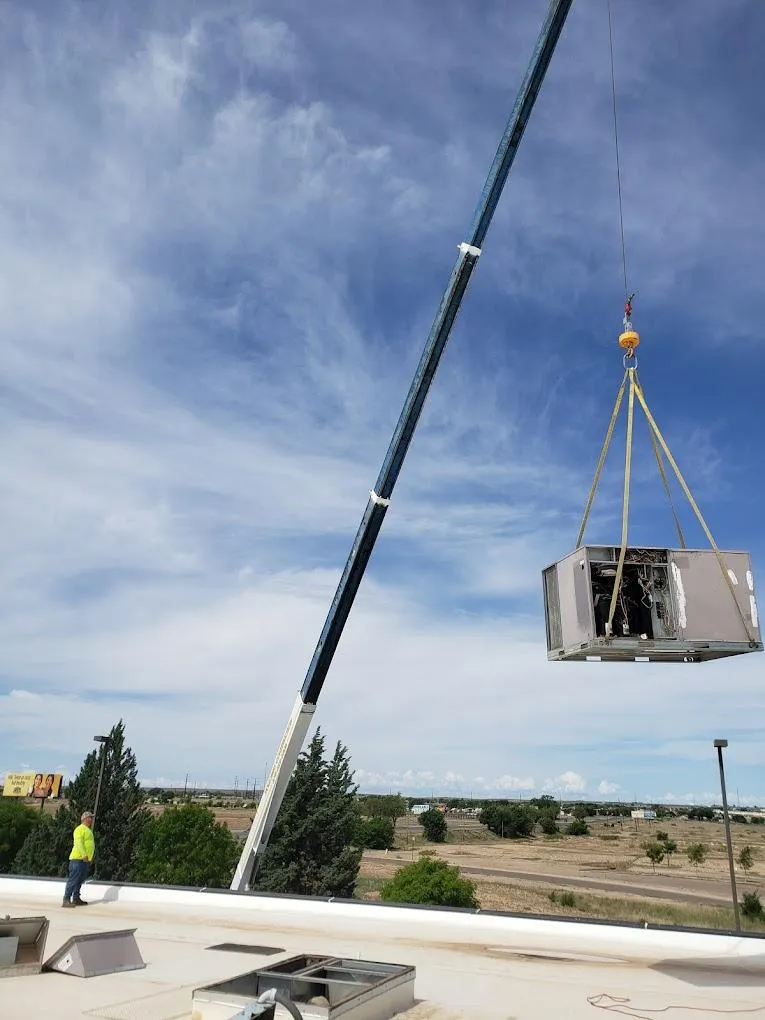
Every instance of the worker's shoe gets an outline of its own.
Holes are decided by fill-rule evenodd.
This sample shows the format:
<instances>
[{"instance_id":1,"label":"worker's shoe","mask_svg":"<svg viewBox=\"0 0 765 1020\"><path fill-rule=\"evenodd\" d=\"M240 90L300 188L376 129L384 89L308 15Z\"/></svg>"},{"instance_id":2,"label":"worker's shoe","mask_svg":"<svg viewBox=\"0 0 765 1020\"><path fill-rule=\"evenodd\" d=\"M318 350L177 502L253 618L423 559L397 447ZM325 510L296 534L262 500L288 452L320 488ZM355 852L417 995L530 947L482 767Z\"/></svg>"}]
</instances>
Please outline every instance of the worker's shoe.
<instances>
[{"instance_id":1,"label":"worker's shoe","mask_svg":"<svg viewBox=\"0 0 765 1020\"><path fill-rule=\"evenodd\" d=\"M71 908L75 906L76 905L72 902L68 900L64 899L62 903L62 907L67 908Z\"/></svg>"},{"instance_id":2,"label":"worker's shoe","mask_svg":"<svg viewBox=\"0 0 765 1020\"><path fill-rule=\"evenodd\" d=\"M79 898L78 898L73 901L73 905L76 906L84 906L88 905L87 901L85 901Z\"/></svg>"}]
</instances>

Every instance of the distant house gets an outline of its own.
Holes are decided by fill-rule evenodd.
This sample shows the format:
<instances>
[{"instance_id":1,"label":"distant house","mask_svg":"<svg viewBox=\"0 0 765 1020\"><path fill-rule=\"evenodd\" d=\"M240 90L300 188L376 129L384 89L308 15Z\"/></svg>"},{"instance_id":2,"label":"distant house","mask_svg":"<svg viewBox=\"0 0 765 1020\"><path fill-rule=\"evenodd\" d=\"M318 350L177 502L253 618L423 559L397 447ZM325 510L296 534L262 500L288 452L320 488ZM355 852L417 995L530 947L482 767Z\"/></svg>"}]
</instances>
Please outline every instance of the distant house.
<instances>
[{"instance_id":1,"label":"distant house","mask_svg":"<svg viewBox=\"0 0 765 1020\"><path fill-rule=\"evenodd\" d=\"M414 815L418 815L422 814L426 812L430 809L430 805L426 804L414 804L411 809L411 813Z\"/></svg>"},{"instance_id":2,"label":"distant house","mask_svg":"<svg viewBox=\"0 0 765 1020\"><path fill-rule=\"evenodd\" d=\"M634 819L645 820L647 821L656 819L656 813L654 810L646 809L636 809L631 811L631 818Z\"/></svg>"}]
</instances>

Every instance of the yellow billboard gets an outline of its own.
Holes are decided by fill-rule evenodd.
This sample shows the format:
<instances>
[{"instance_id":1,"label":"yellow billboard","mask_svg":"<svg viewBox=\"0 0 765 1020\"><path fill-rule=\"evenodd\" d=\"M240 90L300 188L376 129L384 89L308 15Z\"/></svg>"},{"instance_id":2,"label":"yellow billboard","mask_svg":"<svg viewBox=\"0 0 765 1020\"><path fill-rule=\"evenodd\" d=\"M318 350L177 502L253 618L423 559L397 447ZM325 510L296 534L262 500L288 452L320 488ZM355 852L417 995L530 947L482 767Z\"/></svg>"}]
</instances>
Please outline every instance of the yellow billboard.
<instances>
[{"instance_id":1,"label":"yellow billboard","mask_svg":"<svg viewBox=\"0 0 765 1020\"><path fill-rule=\"evenodd\" d=\"M7 773L3 785L3 796L10 797L33 797L43 799L60 797L63 778L62 774L28 772Z\"/></svg>"},{"instance_id":2,"label":"yellow billboard","mask_svg":"<svg viewBox=\"0 0 765 1020\"><path fill-rule=\"evenodd\" d=\"M34 786L36 776L36 772L22 772L20 773L7 773L5 777L3 788L3 795L9 797L30 797Z\"/></svg>"}]
</instances>

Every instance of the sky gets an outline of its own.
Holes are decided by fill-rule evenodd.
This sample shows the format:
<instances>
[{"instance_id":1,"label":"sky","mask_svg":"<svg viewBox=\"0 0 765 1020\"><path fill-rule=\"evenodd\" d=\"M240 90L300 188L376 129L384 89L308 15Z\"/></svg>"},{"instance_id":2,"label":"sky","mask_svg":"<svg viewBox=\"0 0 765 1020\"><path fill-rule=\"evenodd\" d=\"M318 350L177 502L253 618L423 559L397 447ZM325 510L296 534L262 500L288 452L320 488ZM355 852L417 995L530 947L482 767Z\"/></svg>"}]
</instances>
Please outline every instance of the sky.
<instances>
[{"instance_id":1,"label":"sky","mask_svg":"<svg viewBox=\"0 0 765 1020\"><path fill-rule=\"evenodd\" d=\"M319 11L299 0L66 1L53 5L10 1L0 11L0 422L4 469L0 481L0 773L24 768L75 773L98 734L122 718L146 784L253 785L269 767L310 659L351 544L543 19L547 0L422 3L326 0ZM731 800L765 802L764 657L758 653L701 665L547 663L540 572L571 549L621 374L622 275L605 0L575 0L423 415L316 714L330 745L343 741L365 791L705 802L718 797L713 738L725 736ZM757 0L612 0L628 277L641 337L640 370L648 401L722 548L750 550L756 576L765 577L761 277L765 248L761 187L765 140L765 6ZM643 423L638 421L630 540L637 544L676 544ZM589 541L619 543L623 431L618 432L595 505ZM706 544L688 509L682 508L690 545Z\"/></svg>"}]
</instances>

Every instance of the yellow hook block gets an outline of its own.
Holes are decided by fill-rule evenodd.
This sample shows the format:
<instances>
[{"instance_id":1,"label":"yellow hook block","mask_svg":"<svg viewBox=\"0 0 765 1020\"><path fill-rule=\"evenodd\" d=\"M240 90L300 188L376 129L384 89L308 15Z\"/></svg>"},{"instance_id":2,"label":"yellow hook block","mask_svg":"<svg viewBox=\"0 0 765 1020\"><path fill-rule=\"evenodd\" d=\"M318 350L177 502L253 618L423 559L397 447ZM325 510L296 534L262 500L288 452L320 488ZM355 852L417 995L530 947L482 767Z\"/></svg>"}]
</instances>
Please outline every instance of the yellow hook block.
<instances>
[{"instance_id":1,"label":"yellow hook block","mask_svg":"<svg viewBox=\"0 0 765 1020\"><path fill-rule=\"evenodd\" d=\"M619 346L627 350L634 350L640 343L640 338L639 333L633 330L629 330L622 333L619 337Z\"/></svg>"}]
</instances>

